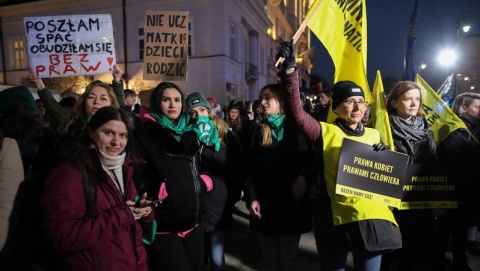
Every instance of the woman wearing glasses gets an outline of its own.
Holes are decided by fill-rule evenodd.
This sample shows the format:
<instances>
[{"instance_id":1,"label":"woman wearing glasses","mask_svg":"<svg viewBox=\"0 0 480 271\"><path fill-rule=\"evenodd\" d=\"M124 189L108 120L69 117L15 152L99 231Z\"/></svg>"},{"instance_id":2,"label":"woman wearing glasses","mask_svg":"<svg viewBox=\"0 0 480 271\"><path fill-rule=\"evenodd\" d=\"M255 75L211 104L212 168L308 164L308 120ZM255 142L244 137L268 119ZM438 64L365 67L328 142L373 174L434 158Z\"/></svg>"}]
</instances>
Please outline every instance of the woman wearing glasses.
<instances>
[{"instance_id":1,"label":"woman wearing glasses","mask_svg":"<svg viewBox=\"0 0 480 271\"><path fill-rule=\"evenodd\" d=\"M339 195L335 193L340 151L344 138L371 145L376 152L388 149L386 145L380 144L380 135L377 130L364 127L361 122L366 106L365 95L361 87L350 81L338 81L332 88L332 110L338 116L333 123L318 122L301 108L299 96L298 73L296 69L294 46L292 42L283 44L278 55L285 57L280 73L284 90L286 105L289 109L296 124L307 138L313 144L317 154L323 161L319 162L319 168L325 168L319 179L319 190L314 223L315 235L321 270L346 270L348 251L352 252L354 264L354 270L365 270L372 271L379 270L383 254L387 252L401 247L401 237L393 214L387 205L363 198L352 196Z\"/></svg>"}]
</instances>

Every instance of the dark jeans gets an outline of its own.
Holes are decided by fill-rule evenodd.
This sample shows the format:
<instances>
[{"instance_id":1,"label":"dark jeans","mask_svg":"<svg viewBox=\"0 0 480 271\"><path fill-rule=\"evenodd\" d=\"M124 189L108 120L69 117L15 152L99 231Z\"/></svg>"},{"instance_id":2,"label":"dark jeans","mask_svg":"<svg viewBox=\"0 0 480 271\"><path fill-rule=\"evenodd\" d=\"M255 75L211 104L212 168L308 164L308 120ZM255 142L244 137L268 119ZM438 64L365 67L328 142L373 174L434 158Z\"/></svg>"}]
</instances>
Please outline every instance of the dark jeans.
<instances>
[{"instance_id":1,"label":"dark jeans","mask_svg":"<svg viewBox=\"0 0 480 271\"><path fill-rule=\"evenodd\" d=\"M349 253L349 245L341 228L336 226L320 223L316 220L314 223L314 231L319 259L321 268L322 271L342 271L346 270L348 253ZM380 270L382 256L381 254L364 251L356 251L352 253L354 264L354 271L376 271Z\"/></svg>"},{"instance_id":2,"label":"dark jeans","mask_svg":"<svg viewBox=\"0 0 480 271\"><path fill-rule=\"evenodd\" d=\"M146 245L149 268L154 271L199 271L202 269L204 256L204 229L200 226L198 226L190 232L184 237L177 236L177 233L161 234L157 234L152 245Z\"/></svg>"}]
</instances>

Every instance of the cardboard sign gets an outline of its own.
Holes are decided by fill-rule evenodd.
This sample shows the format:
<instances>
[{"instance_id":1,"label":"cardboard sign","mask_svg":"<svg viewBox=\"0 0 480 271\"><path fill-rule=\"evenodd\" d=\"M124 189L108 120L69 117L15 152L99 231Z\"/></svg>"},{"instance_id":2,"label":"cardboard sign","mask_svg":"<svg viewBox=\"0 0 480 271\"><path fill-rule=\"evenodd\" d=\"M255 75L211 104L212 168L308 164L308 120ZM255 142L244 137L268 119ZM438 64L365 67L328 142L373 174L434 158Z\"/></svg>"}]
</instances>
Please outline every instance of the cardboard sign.
<instances>
[{"instance_id":1,"label":"cardboard sign","mask_svg":"<svg viewBox=\"0 0 480 271\"><path fill-rule=\"evenodd\" d=\"M101 14L99 15L79 15L59 16L37 17L24 17L24 23L31 68L35 73L38 78L85 75L107 73L111 72L115 63L116 65L114 38L113 33L111 15Z\"/></svg>"},{"instance_id":2,"label":"cardboard sign","mask_svg":"<svg viewBox=\"0 0 480 271\"><path fill-rule=\"evenodd\" d=\"M336 193L341 195L361 197L380 202L395 207L399 207L402 196L402 191L408 160L408 156L400 153L387 150L375 152L372 146L345 138L344 137L340 155L337 176Z\"/></svg>"},{"instance_id":3,"label":"cardboard sign","mask_svg":"<svg viewBox=\"0 0 480 271\"><path fill-rule=\"evenodd\" d=\"M176 11L157 11L147 10L146 14L144 38L145 44L144 56L143 79L150 80L186 81L187 75L188 41L188 23L189 21L188 12Z\"/></svg>"},{"instance_id":4,"label":"cardboard sign","mask_svg":"<svg viewBox=\"0 0 480 271\"><path fill-rule=\"evenodd\" d=\"M403 189L401 205L398 209L415 209L438 208L457 208L457 202L455 199L455 186L452 180L449 176L446 170L449 166L443 166L435 164L427 165L415 164L413 165L408 165L405 181L403 185Z\"/></svg>"}]
</instances>

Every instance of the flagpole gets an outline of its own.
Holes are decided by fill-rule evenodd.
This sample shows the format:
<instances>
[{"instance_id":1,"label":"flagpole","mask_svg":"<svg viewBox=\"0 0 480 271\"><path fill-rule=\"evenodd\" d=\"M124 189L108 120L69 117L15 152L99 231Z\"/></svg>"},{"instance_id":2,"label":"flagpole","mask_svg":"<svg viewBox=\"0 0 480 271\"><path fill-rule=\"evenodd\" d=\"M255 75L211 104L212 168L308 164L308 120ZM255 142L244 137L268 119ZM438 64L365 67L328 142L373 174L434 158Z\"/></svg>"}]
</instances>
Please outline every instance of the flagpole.
<instances>
[{"instance_id":1,"label":"flagpole","mask_svg":"<svg viewBox=\"0 0 480 271\"><path fill-rule=\"evenodd\" d=\"M412 65L413 57L414 45L416 37L416 26L417 14L418 4L419 0L416 0L415 3L414 9L410 16L410 28L407 40L407 46L405 54L403 80L414 80L412 73Z\"/></svg>"},{"instance_id":2,"label":"flagpole","mask_svg":"<svg viewBox=\"0 0 480 271\"><path fill-rule=\"evenodd\" d=\"M309 17L304 19L304 20L296 32L292 39L293 39L293 43L294 45L308 24L313 15L316 11L320 5L323 0L315 0L319 2L314 2L314 9L308 12ZM284 57L280 57L275 64L275 67L278 67L279 64L284 63L282 62L286 59Z\"/></svg>"}]
</instances>

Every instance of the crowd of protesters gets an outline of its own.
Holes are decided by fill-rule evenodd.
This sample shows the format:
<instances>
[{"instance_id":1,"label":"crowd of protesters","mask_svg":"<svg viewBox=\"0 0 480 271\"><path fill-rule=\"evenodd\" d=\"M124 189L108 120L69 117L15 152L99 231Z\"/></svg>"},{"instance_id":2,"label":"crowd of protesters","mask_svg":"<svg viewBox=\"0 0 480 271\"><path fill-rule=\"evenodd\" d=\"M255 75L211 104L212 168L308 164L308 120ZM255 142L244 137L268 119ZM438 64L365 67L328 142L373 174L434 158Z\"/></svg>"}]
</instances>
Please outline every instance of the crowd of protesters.
<instances>
[{"instance_id":1,"label":"crowd of protesters","mask_svg":"<svg viewBox=\"0 0 480 271\"><path fill-rule=\"evenodd\" d=\"M313 229L321 270L346 270L348 253L353 255L355 270L388 271L395 264L399 270L414 270L417 263L427 263L429 270L445 270L445 250L452 238L453 270L471 270L467 263L466 251L480 256L475 241L480 212L480 186L470 172L480 161L480 95L473 93L461 93L453 103L453 110L467 126L453 132L437 146L431 128L424 115L420 87L412 81L399 81L389 93L386 102L394 143L391 150L408 155L408 164L430 164L452 161L450 173L458 187L455 193L458 209L442 209L398 210L376 201L360 197L337 194L335 188L338 178L340 151L344 138L370 145L372 152L384 152L390 149L380 138L380 132L367 124L369 109L363 89L353 81L340 81L321 92L320 103L314 108L307 107L299 89L294 42L284 42L277 56L285 59L279 66L280 83L263 86L256 100L244 102L231 101L224 111L215 97L206 97L198 91L186 96L181 88L172 82L162 82L155 87L146 105L138 105L136 91L124 88L120 66L114 65L112 82L92 81L79 97L67 97L57 102L48 88L31 71L28 77L37 88L40 99L35 100L27 87L19 86L0 91L0 270L121 270L184 271L225 270L225 231L232 230L234 205L243 198L249 213L249 227L257 235L261 250L261 270L297 270L300 237ZM333 123L326 123L330 109L337 116Z\"/></svg>"}]
</instances>

